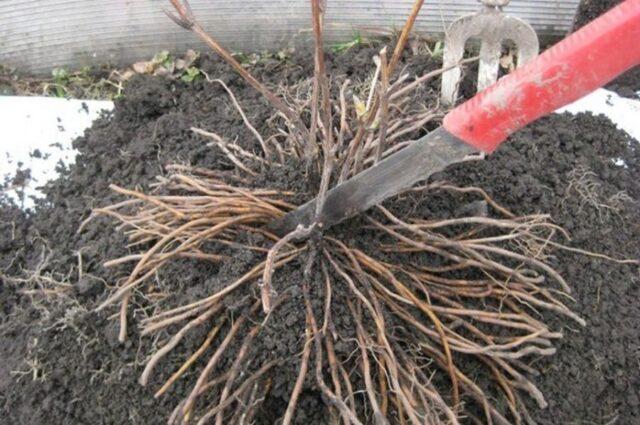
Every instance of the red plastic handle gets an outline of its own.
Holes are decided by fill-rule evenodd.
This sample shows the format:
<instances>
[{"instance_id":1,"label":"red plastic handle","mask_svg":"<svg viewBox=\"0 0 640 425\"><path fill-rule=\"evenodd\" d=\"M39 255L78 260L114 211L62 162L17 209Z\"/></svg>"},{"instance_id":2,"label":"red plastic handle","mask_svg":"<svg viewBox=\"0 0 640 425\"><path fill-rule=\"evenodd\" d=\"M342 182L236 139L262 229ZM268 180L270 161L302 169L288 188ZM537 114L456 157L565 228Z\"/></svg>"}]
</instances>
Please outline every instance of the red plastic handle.
<instances>
[{"instance_id":1,"label":"red plastic handle","mask_svg":"<svg viewBox=\"0 0 640 425\"><path fill-rule=\"evenodd\" d=\"M443 122L444 128L468 144L486 152L492 152L511 134L533 121L554 111L559 108L580 98L610 81L620 74L640 63L640 0L627 0L543 53L534 60L501 79L493 85L448 113Z\"/></svg>"}]
</instances>

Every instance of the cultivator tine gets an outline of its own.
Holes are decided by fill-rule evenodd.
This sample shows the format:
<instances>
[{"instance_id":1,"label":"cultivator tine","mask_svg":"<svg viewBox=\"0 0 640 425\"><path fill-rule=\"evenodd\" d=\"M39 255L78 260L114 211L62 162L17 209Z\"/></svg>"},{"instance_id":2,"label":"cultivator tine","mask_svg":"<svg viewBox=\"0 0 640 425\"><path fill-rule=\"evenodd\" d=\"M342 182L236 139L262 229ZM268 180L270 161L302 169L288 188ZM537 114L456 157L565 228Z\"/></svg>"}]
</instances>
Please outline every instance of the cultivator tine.
<instances>
[{"instance_id":1,"label":"cultivator tine","mask_svg":"<svg viewBox=\"0 0 640 425\"><path fill-rule=\"evenodd\" d=\"M517 66L521 66L538 55L539 43L536 33L530 25L521 19L506 15L502 11L502 7L508 4L510 0L481 0L483 4L482 9L478 12L460 17L451 24L446 35L443 61L445 67L453 65L461 60L464 54L465 45L469 39L480 39L480 61L478 75L477 90L481 91L493 84L497 79L503 42L509 40L514 42L518 51ZM442 79L442 91L441 98L444 105L452 105L456 102L461 74L461 67L455 67L443 74Z\"/></svg>"}]
</instances>

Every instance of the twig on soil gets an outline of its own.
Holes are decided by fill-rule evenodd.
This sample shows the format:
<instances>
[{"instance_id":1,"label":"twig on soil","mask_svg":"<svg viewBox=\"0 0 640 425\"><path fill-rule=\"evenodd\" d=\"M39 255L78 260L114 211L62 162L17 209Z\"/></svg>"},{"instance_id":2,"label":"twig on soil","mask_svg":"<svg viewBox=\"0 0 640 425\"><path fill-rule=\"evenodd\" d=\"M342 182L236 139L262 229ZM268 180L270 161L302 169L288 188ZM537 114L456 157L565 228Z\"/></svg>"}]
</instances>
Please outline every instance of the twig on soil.
<instances>
[{"instance_id":1,"label":"twig on soil","mask_svg":"<svg viewBox=\"0 0 640 425\"><path fill-rule=\"evenodd\" d=\"M256 172L252 170L236 157L231 151L232 150L236 151L240 155L257 162L264 163L264 160L234 144L230 144L217 134L212 132L209 132L193 127L191 129L194 133L213 139L212 145L218 146L233 163L238 168L253 176L257 174Z\"/></svg>"},{"instance_id":2,"label":"twig on soil","mask_svg":"<svg viewBox=\"0 0 640 425\"><path fill-rule=\"evenodd\" d=\"M256 138L260 144L265 155L268 159L270 155L270 150L260 134L253 126L249 121L244 112L233 93L229 88L221 79L215 79L211 80L207 75L207 80L211 82L215 82L221 85L228 94L237 110L241 116L245 125Z\"/></svg>"},{"instance_id":3,"label":"twig on soil","mask_svg":"<svg viewBox=\"0 0 640 425\"><path fill-rule=\"evenodd\" d=\"M248 174L254 176L258 174L245 165L230 151L229 147L230 145L219 136L217 134L208 132L209 133L205 134L215 140L212 144L220 148L223 152L239 170L245 171ZM201 131L193 131L195 132L204 135L205 132Z\"/></svg>"}]
</instances>

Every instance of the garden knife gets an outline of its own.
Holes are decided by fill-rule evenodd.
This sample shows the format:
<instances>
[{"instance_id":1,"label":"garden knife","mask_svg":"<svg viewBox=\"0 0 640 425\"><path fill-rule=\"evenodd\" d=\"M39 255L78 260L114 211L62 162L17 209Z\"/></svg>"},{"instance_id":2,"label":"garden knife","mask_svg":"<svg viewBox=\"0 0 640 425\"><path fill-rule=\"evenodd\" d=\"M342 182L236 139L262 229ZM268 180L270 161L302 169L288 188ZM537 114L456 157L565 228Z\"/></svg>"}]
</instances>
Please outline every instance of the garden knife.
<instances>
[{"instance_id":1,"label":"garden knife","mask_svg":"<svg viewBox=\"0 0 640 425\"><path fill-rule=\"evenodd\" d=\"M308 226L314 222L325 229L359 213L406 189L453 163L464 160L469 154L480 151L491 153L515 131L600 87L628 69L640 64L640 0L628 0L558 43L527 64L514 71L447 114L441 127L403 149L328 191L322 210L316 218L315 199L269 224L268 229L281 237L296 229L298 225Z\"/></svg>"}]
</instances>

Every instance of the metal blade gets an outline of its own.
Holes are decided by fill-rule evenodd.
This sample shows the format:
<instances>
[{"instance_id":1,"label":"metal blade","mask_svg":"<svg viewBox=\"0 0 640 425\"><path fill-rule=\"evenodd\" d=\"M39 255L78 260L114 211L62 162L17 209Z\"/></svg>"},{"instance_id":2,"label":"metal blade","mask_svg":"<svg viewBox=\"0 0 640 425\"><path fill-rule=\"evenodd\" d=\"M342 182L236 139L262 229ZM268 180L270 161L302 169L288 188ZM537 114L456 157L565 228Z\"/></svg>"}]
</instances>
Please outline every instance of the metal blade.
<instances>
[{"instance_id":1,"label":"metal blade","mask_svg":"<svg viewBox=\"0 0 640 425\"><path fill-rule=\"evenodd\" d=\"M448 165L462 160L468 155L478 151L440 127L412 144L330 190L318 220L325 229L359 213L412 186L417 182L424 180L434 173L442 170ZM291 232L300 224L306 227L314 221L316 199L314 199L268 225L268 229L281 237Z\"/></svg>"}]
</instances>

